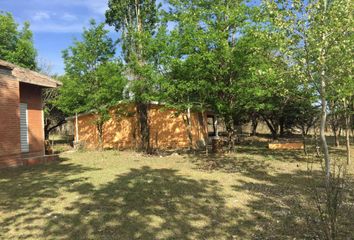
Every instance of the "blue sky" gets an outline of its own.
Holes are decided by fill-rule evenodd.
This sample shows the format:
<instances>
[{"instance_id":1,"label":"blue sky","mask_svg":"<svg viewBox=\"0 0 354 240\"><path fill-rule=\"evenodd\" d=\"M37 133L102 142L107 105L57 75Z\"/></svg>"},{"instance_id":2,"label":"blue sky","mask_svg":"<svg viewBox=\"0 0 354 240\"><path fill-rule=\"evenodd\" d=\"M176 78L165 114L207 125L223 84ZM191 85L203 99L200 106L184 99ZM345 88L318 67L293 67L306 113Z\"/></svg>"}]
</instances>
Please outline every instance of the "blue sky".
<instances>
[{"instance_id":1,"label":"blue sky","mask_svg":"<svg viewBox=\"0 0 354 240\"><path fill-rule=\"evenodd\" d=\"M0 10L9 12L13 14L17 22L21 24L25 21L29 21L31 25L31 29L34 34L34 40L35 46L38 51L38 61L46 63L50 65L52 74L62 74L64 71L63 61L61 57L61 51L71 45L74 37L79 38L84 26L87 26L91 17L100 22L104 21L104 14L107 7L107 0L0 0ZM112 38L117 39L117 34L112 30L110 34Z\"/></svg>"}]
</instances>

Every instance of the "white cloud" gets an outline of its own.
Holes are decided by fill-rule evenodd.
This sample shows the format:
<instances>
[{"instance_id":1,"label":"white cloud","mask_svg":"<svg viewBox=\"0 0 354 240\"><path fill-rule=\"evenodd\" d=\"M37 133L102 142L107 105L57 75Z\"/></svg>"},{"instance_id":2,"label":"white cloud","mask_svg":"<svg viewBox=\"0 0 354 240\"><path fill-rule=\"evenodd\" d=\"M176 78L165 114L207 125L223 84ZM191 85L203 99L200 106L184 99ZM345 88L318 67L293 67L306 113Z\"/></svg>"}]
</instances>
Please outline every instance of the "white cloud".
<instances>
[{"instance_id":1,"label":"white cloud","mask_svg":"<svg viewBox=\"0 0 354 240\"><path fill-rule=\"evenodd\" d=\"M37 24L35 23L31 25L31 30L34 32L42 32L61 33L77 33L82 32L83 28L83 24L70 24L50 23L45 23Z\"/></svg>"},{"instance_id":2,"label":"white cloud","mask_svg":"<svg viewBox=\"0 0 354 240\"><path fill-rule=\"evenodd\" d=\"M78 19L77 16L69 13L64 13L60 18L65 21L71 22L76 20Z\"/></svg>"},{"instance_id":3,"label":"white cloud","mask_svg":"<svg viewBox=\"0 0 354 240\"><path fill-rule=\"evenodd\" d=\"M104 14L107 9L108 5L108 0L53 0L49 1L37 0L31 0L40 6L55 6L60 8L63 7L67 8L74 7L83 7L88 9L92 12L96 14Z\"/></svg>"},{"instance_id":4,"label":"white cloud","mask_svg":"<svg viewBox=\"0 0 354 240\"><path fill-rule=\"evenodd\" d=\"M47 12L43 11L39 11L35 13L34 14L32 17L32 18L34 21L38 21L47 20L51 18L50 14Z\"/></svg>"},{"instance_id":5,"label":"white cloud","mask_svg":"<svg viewBox=\"0 0 354 240\"><path fill-rule=\"evenodd\" d=\"M38 0L28 0L24 1L20 0L14 0L13 4L9 6L15 9L19 9L16 15L20 15L23 20L30 20L32 32L44 32L73 33L82 32L84 26L87 26L90 18L96 19L98 23L105 20L104 14L108 7L108 0L52 0L48 1Z\"/></svg>"}]
</instances>

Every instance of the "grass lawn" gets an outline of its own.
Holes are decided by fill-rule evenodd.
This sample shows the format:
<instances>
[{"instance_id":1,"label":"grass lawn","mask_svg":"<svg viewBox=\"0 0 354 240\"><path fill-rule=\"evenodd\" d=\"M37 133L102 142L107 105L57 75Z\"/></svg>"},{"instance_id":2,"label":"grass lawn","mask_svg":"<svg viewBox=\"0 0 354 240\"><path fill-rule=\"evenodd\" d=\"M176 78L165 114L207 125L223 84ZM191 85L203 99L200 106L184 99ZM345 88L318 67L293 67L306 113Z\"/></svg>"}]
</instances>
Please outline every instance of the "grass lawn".
<instances>
[{"instance_id":1,"label":"grass lawn","mask_svg":"<svg viewBox=\"0 0 354 240\"><path fill-rule=\"evenodd\" d=\"M239 146L236 154L219 156L194 156L182 155L146 157L134 152L120 152L112 151L63 153L61 162L27 168L0 170L0 239L163 239L313 239L306 220L310 214L314 217L309 188L312 181L307 175L308 164L301 151L271 151L262 146L246 146ZM347 239L354 239L354 208L345 210L341 230ZM354 173L353 164L349 172ZM320 166L315 163L315 170Z\"/></svg>"}]
</instances>

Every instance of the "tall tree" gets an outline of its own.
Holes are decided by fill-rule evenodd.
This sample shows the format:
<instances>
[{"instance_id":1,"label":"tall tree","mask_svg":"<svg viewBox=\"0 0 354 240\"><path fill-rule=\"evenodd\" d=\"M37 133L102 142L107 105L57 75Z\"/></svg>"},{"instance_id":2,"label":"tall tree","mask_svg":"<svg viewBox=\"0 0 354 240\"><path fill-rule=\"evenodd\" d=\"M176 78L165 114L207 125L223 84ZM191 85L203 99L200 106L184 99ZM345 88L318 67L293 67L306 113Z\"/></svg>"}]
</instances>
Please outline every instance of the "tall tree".
<instances>
[{"instance_id":1,"label":"tall tree","mask_svg":"<svg viewBox=\"0 0 354 240\"><path fill-rule=\"evenodd\" d=\"M226 120L229 136L230 144L234 134L234 123L237 122L240 115L236 114L237 97L235 91L238 80L238 70L235 63L240 56L236 56L236 46L238 35L241 30L245 25L248 18L247 14L249 9L242 1L235 0L229 1L222 0L212 1L203 1L199 0L191 1L184 0L180 1L170 0L168 2L170 10L167 14L167 20L172 28L169 33L170 37L168 44L171 49L172 47L170 62L165 68L170 71L169 77L171 88L175 93L169 96L176 96L174 103L187 111L191 108L213 109L215 113Z\"/></svg>"},{"instance_id":2,"label":"tall tree","mask_svg":"<svg viewBox=\"0 0 354 240\"><path fill-rule=\"evenodd\" d=\"M352 14L353 2L349 0L327 1L329 0L307 1L292 1L264 0L265 10L269 17L269 24L275 29L268 35L271 41L276 41L279 45L279 53L286 59L293 72L305 83L311 85L317 89L320 103L321 101L320 126L320 136L326 171L327 184L330 179L330 168L331 164L325 132L325 126L327 121L328 103L332 100L334 96L341 92L348 92L343 90L349 87L349 92L353 92L352 79L350 74L352 63L352 54L348 54L347 49L351 49L352 39L350 30L353 25L353 18ZM339 56L342 61L338 61L337 56Z\"/></svg>"},{"instance_id":3,"label":"tall tree","mask_svg":"<svg viewBox=\"0 0 354 240\"><path fill-rule=\"evenodd\" d=\"M20 66L34 70L37 70L37 66L36 61L37 52L34 47L33 40L33 35L30 29L30 26L28 22L25 22L22 29L18 31L18 25L15 21L13 17L10 13L0 12L0 59L2 59L11 62Z\"/></svg>"},{"instance_id":4,"label":"tall tree","mask_svg":"<svg viewBox=\"0 0 354 240\"><path fill-rule=\"evenodd\" d=\"M95 115L95 119L94 123L97 129L99 138L99 147L102 148L103 140L103 128L104 124L110 117L110 108L118 103L119 100L123 99L123 92L126 84L126 80L122 75L123 68L121 63L115 59L115 44L112 39L108 36L108 30L104 29L104 23L98 24L93 20L91 20L89 29L84 29L82 36L82 41L74 40L74 45L63 51L63 55L65 67L65 76L62 78L63 86L60 90L60 94L56 102L57 106L67 114L79 113L92 111Z\"/></svg>"},{"instance_id":5,"label":"tall tree","mask_svg":"<svg viewBox=\"0 0 354 240\"><path fill-rule=\"evenodd\" d=\"M144 45L147 44L152 37L158 21L158 7L155 0L109 0L108 5L109 8L106 13L106 21L109 25L114 26L117 32L121 33L121 40L124 58L127 65L127 74L131 77L130 86L130 90L137 105L137 110L139 118L141 141L141 149L147 152L150 151L150 134L148 120L148 103L150 100L150 93L153 87L151 76L153 76L149 62L150 56L149 55L150 51L145 51Z\"/></svg>"}]
</instances>

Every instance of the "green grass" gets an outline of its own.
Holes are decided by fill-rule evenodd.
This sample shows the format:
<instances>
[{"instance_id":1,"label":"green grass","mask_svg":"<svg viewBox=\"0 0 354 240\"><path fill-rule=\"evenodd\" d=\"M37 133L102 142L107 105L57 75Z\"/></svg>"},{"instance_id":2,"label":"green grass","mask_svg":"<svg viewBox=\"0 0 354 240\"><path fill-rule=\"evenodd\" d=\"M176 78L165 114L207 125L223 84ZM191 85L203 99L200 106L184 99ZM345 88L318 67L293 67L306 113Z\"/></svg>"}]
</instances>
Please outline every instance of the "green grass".
<instances>
[{"instance_id":1,"label":"green grass","mask_svg":"<svg viewBox=\"0 0 354 240\"><path fill-rule=\"evenodd\" d=\"M26 168L0 170L0 239L174 239L312 239L311 228L306 222L307 216L315 216L308 187L313 180L307 176L308 161L300 151L271 151L262 146L239 146L236 154L213 156L193 155L169 156L163 157L155 156L151 157L132 152L107 151L103 152L78 152L61 154L62 162ZM350 239L354 237L352 227L354 213L352 209L345 212L340 231ZM343 150L336 150L336 154L343 154ZM315 163L315 171L320 168ZM353 165L349 172L354 173Z\"/></svg>"}]
</instances>

